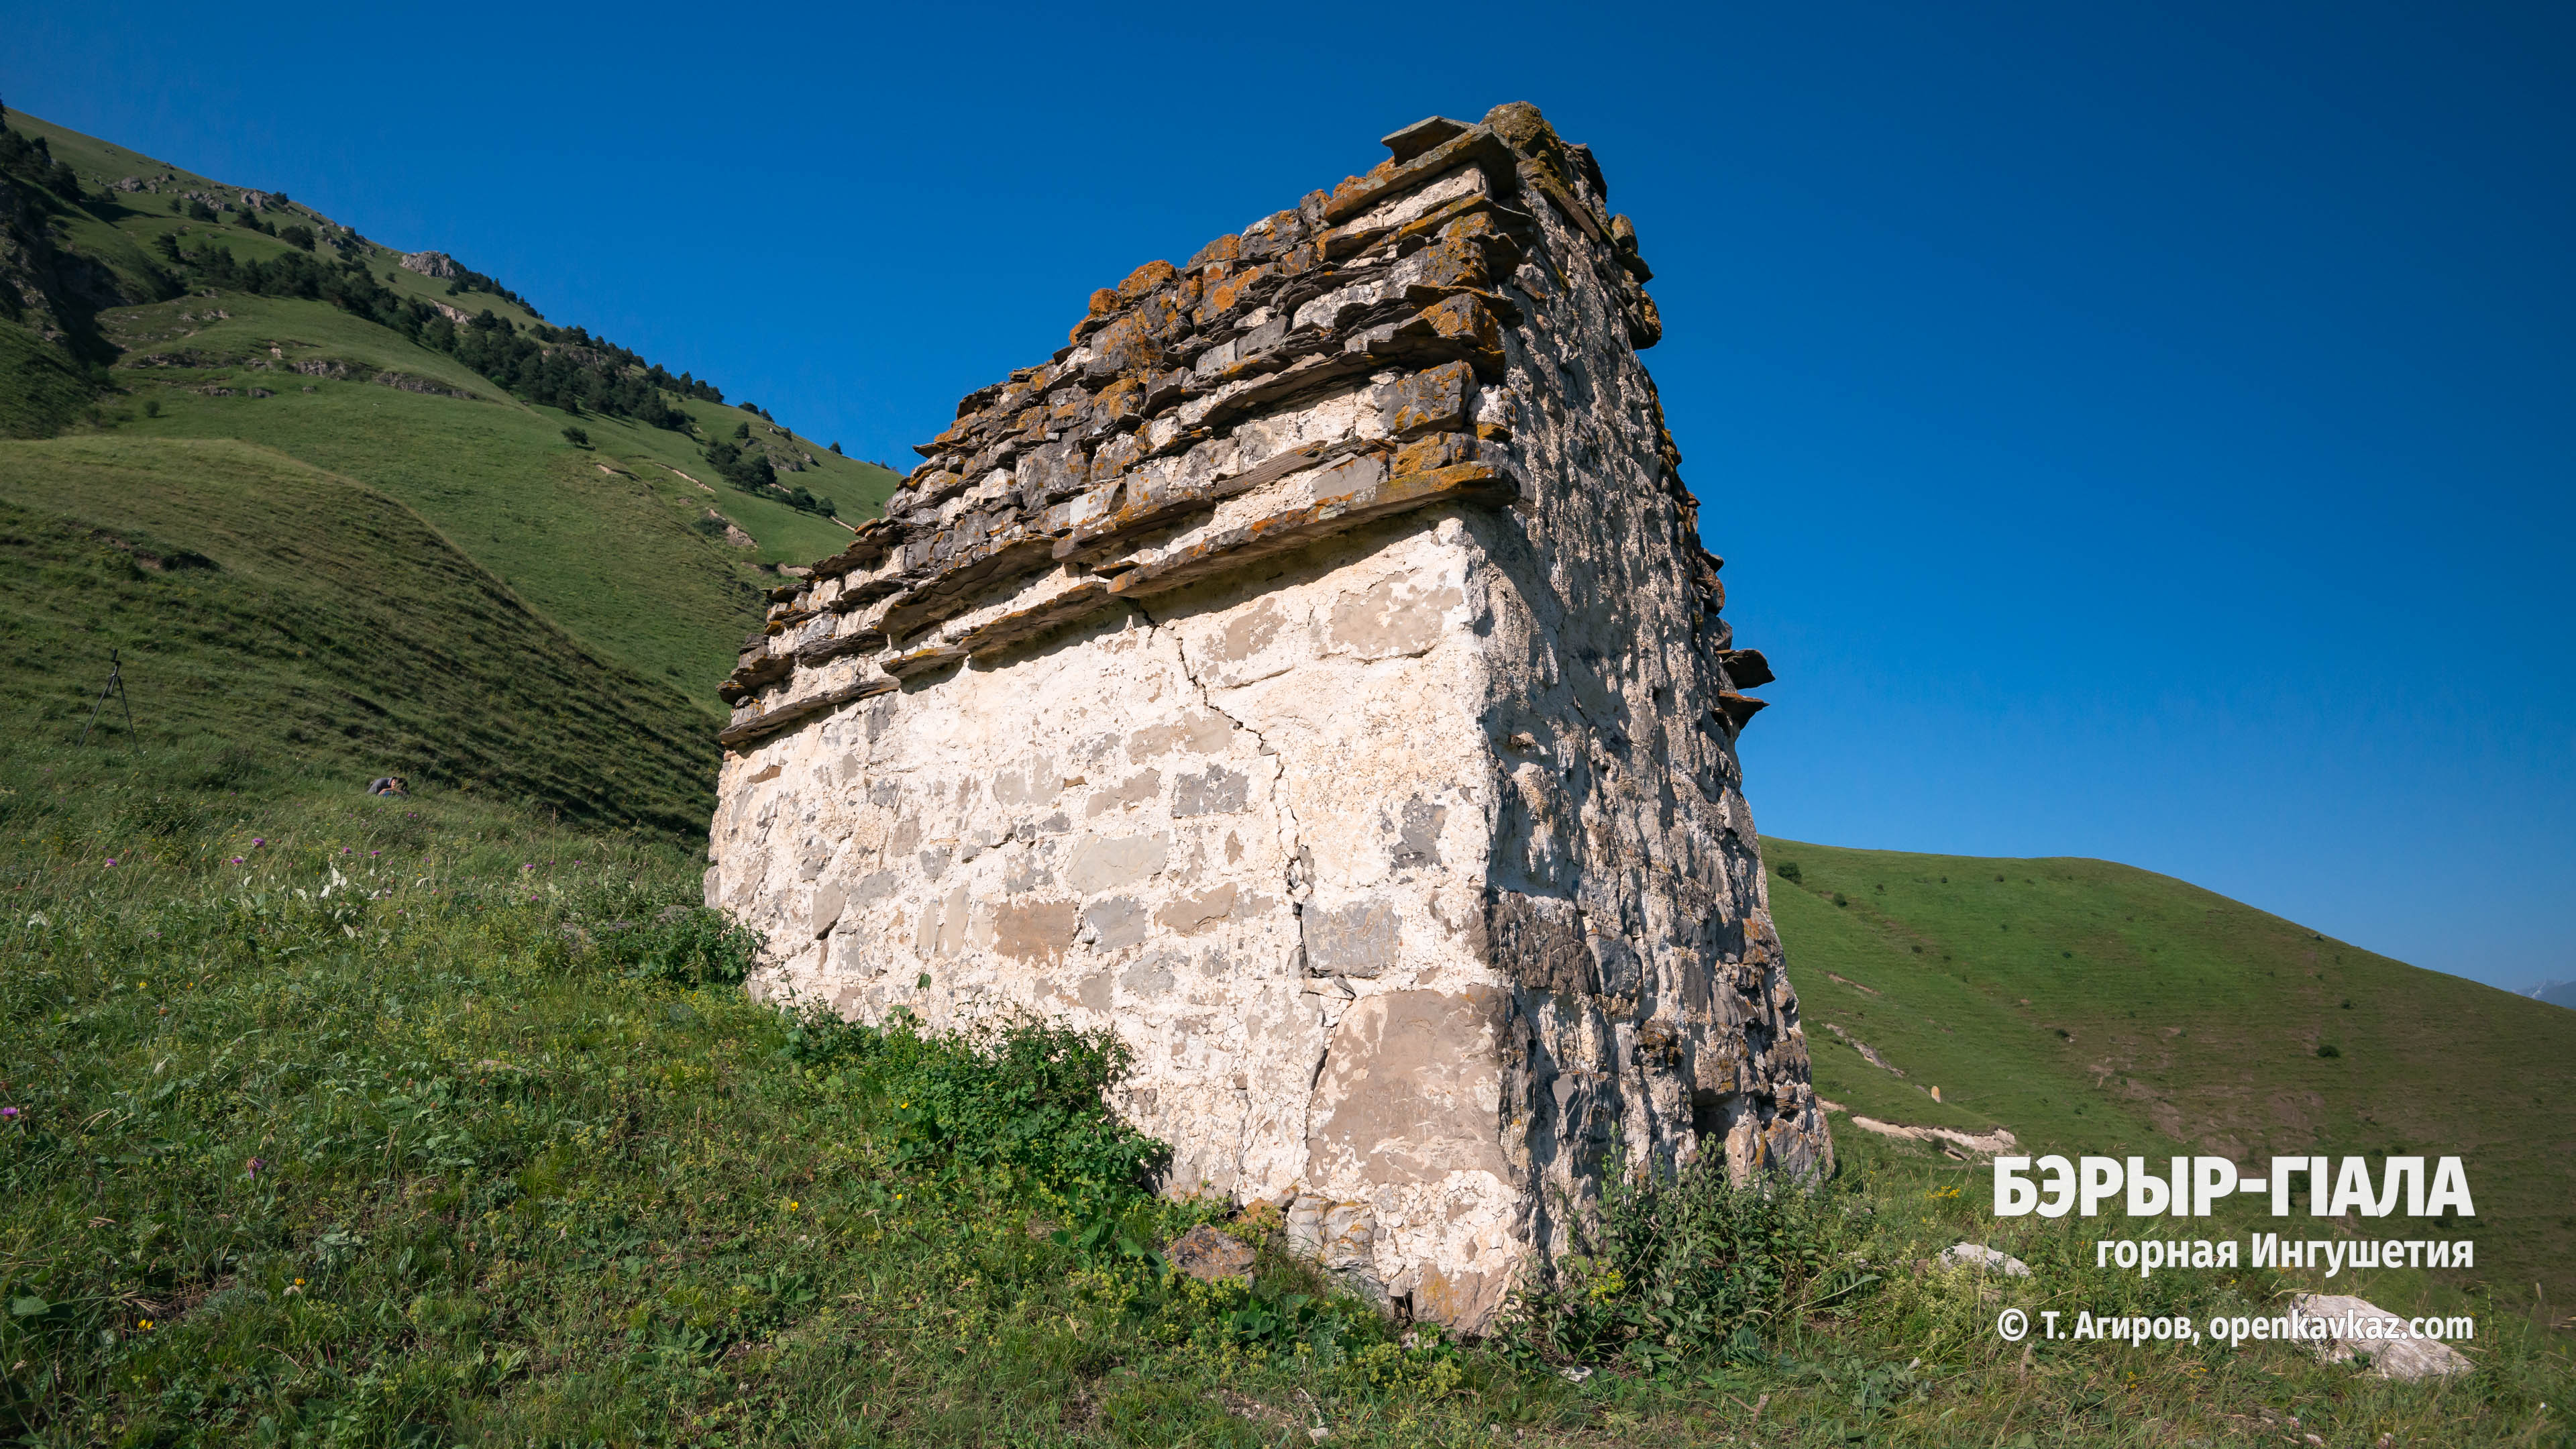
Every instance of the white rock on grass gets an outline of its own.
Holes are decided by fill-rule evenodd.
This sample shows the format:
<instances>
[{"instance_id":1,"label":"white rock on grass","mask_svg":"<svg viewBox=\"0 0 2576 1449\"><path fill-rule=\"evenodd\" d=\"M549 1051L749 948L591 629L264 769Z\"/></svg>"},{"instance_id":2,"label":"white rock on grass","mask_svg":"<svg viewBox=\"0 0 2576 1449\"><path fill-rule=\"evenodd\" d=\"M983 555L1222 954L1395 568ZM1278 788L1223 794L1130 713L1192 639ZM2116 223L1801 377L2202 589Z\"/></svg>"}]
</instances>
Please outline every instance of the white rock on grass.
<instances>
[{"instance_id":1,"label":"white rock on grass","mask_svg":"<svg viewBox=\"0 0 2576 1449\"><path fill-rule=\"evenodd\" d=\"M1986 1246L1963 1242L1943 1251L1938 1260L1941 1266L1948 1268L1979 1266L1997 1271L2007 1276L2031 1277L2031 1270L2021 1260Z\"/></svg>"},{"instance_id":2,"label":"white rock on grass","mask_svg":"<svg viewBox=\"0 0 2576 1449\"><path fill-rule=\"evenodd\" d=\"M2319 1356L2328 1361L2346 1361L2358 1354L2367 1356L2374 1376L2408 1380L2466 1372L2475 1366L2466 1358L2440 1341L2408 1337L2408 1319L2350 1295L2299 1294L2292 1297L2291 1316L2324 1321L2329 1337L2319 1345ZM2377 1320L2382 1338L2367 1337L2371 1320Z\"/></svg>"}]
</instances>

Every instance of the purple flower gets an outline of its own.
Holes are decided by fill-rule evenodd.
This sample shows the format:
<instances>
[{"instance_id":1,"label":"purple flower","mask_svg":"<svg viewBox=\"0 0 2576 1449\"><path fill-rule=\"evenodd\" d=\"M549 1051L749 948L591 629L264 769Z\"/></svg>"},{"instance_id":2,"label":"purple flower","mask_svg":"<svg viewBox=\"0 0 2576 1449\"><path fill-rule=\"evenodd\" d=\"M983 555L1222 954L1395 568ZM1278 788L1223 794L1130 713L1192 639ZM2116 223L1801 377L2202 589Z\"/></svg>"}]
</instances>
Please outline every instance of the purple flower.
<instances>
[{"instance_id":1,"label":"purple flower","mask_svg":"<svg viewBox=\"0 0 2576 1449\"><path fill-rule=\"evenodd\" d=\"M0 1107L0 1120L7 1120L14 1119L21 1114L21 1109L15 1106Z\"/></svg>"},{"instance_id":2,"label":"purple flower","mask_svg":"<svg viewBox=\"0 0 2576 1449\"><path fill-rule=\"evenodd\" d=\"M117 863L116 859L110 858L105 861L106 867L115 867Z\"/></svg>"},{"instance_id":3,"label":"purple flower","mask_svg":"<svg viewBox=\"0 0 2576 1449\"><path fill-rule=\"evenodd\" d=\"M265 1165L263 1159L255 1157L248 1161L246 1171L251 1175L255 1176Z\"/></svg>"},{"instance_id":4,"label":"purple flower","mask_svg":"<svg viewBox=\"0 0 2576 1449\"><path fill-rule=\"evenodd\" d=\"M240 856L235 856L230 859L230 863L237 865L245 863L245 858Z\"/></svg>"},{"instance_id":5,"label":"purple flower","mask_svg":"<svg viewBox=\"0 0 2576 1449\"><path fill-rule=\"evenodd\" d=\"M263 846L267 843L264 838L255 838L251 844L255 848Z\"/></svg>"},{"instance_id":6,"label":"purple flower","mask_svg":"<svg viewBox=\"0 0 2576 1449\"><path fill-rule=\"evenodd\" d=\"M532 863L524 863L522 869L531 871L537 867Z\"/></svg>"},{"instance_id":7,"label":"purple flower","mask_svg":"<svg viewBox=\"0 0 2576 1449\"><path fill-rule=\"evenodd\" d=\"M380 856L382 852L379 850L371 850L370 853L371 857Z\"/></svg>"}]
</instances>

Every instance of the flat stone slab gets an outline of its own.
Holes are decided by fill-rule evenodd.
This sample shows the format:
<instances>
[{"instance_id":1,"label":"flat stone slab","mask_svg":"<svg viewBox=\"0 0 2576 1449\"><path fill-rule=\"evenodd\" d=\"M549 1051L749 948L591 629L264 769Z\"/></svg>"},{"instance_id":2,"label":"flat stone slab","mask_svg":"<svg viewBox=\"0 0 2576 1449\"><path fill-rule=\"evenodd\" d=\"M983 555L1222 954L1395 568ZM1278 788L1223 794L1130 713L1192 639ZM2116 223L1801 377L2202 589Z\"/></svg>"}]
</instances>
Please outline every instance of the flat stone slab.
<instances>
[{"instance_id":1,"label":"flat stone slab","mask_svg":"<svg viewBox=\"0 0 2576 1449\"><path fill-rule=\"evenodd\" d=\"M2411 1380L2468 1372L2474 1367L2470 1360L2439 1341L2409 1337L2408 1317L2387 1311L2353 1295L2298 1294L2291 1300L2292 1317L2323 1321L2328 1337L2317 1346L2320 1357L2329 1362L2352 1360L2356 1355L2367 1356L2372 1374L2388 1379Z\"/></svg>"},{"instance_id":2,"label":"flat stone slab","mask_svg":"<svg viewBox=\"0 0 2576 1449\"><path fill-rule=\"evenodd\" d=\"M1211 1283L1230 1278L1251 1282L1255 1257L1253 1249L1210 1225L1202 1224L1185 1232L1165 1247L1165 1256L1174 1268L1198 1280Z\"/></svg>"}]
</instances>

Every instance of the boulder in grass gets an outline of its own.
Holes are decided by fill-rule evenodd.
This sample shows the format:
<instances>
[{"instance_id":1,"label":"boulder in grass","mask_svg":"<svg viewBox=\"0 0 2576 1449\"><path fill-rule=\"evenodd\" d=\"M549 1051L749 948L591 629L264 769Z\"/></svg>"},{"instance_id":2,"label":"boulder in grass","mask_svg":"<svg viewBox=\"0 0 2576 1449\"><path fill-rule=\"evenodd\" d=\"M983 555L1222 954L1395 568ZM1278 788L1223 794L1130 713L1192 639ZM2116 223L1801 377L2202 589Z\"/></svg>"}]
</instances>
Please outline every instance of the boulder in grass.
<instances>
[{"instance_id":1,"label":"boulder in grass","mask_svg":"<svg viewBox=\"0 0 2576 1449\"><path fill-rule=\"evenodd\" d=\"M2409 1333L2409 1319L2349 1295L2297 1294L2291 1300L2291 1316L2323 1322L2327 1337L2316 1344L2321 1357L2328 1361L2347 1361L2358 1355L2367 1356L2373 1375L2390 1379L2413 1380L2466 1372L2475 1367L2467 1358L2438 1340L2413 1338Z\"/></svg>"},{"instance_id":2,"label":"boulder in grass","mask_svg":"<svg viewBox=\"0 0 2576 1449\"><path fill-rule=\"evenodd\" d=\"M1175 1239L1165 1248L1165 1256L1175 1268L1199 1280L1211 1283L1230 1278L1251 1282L1255 1254L1250 1247L1206 1224L1200 1224Z\"/></svg>"},{"instance_id":3,"label":"boulder in grass","mask_svg":"<svg viewBox=\"0 0 2576 1449\"><path fill-rule=\"evenodd\" d=\"M1947 1268L1978 1266L2012 1277L2031 1277L2031 1270L2022 1261L1987 1246L1962 1242L1942 1252L1937 1260L1941 1266Z\"/></svg>"}]
</instances>

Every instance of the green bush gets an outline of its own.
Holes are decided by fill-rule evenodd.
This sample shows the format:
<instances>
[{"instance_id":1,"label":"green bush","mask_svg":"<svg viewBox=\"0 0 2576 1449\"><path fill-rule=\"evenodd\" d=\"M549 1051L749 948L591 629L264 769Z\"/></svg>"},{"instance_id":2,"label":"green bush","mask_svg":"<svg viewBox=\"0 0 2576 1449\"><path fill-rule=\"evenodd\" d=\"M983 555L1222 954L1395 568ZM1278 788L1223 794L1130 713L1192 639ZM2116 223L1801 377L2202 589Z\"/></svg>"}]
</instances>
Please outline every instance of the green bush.
<instances>
[{"instance_id":1,"label":"green bush","mask_svg":"<svg viewBox=\"0 0 2576 1449\"><path fill-rule=\"evenodd\" d=\"M619 968L629 978L693 989L704 986L740 984L757 961L763 940L758 933L732 923L720 910L676 904L663 907L645 921L611 920L599 924L592 932L599 958Z\"/></svg>"},{"instance_id":2,"label":"green bush","mask_svg":"<svg viewBox=\"0 0 2576 1449\"><path fill-rule=\"evenodd\" d=\"M1705 1151L1677 1171L1633 1171L1615 1157L1605 1172L1596 1223L1576 1225L1577 1245L1542 1282L1515 1292L1506 1335L1516 1357L1591 1365L1617 1359L1644 1371L1679 1362L1757 1352L1767 1329L1784 1314L1848 1295L1875 1280L1875 1275L1838 1265L1843 1223L1826 1191L1775 1178L1740 1186L1730 1181L1721 1153Z\"/></svg>"},{"instance_id":3,"label":"green bush","mask_svg":"<svg viewBox=\"0 0 2576 1449\"><path fill-rule=\"evenodd\" d=\"M1783 861L1777 867L1778 875L1794 884L1803 884L1803 871L1796 861Z\"/></svg>"},{"instance_id":4,"label":"green bush","mask_svg":"<svg viewBox=\"0 0 2576 1449\"><path fill-rule=\"evenodd\" d=\"M924 1033L909 1012L898 1009L882 1027L847 1022L825 1009L811 1008L800 1015L784 1050L826 1089L868 1095L898 1164L936 1174L977 1173L1028 1182L1063 1200L1102 1209L1148 1195L1169 1150L1120 1121L1105 1105L1104 1093L1127 1072L1132 1054L1110 1030L1085 1031L1033 1019L1010 1020L956 1033Z\"/></svg>"}]
</instances>

